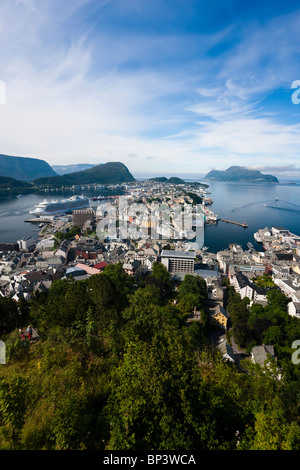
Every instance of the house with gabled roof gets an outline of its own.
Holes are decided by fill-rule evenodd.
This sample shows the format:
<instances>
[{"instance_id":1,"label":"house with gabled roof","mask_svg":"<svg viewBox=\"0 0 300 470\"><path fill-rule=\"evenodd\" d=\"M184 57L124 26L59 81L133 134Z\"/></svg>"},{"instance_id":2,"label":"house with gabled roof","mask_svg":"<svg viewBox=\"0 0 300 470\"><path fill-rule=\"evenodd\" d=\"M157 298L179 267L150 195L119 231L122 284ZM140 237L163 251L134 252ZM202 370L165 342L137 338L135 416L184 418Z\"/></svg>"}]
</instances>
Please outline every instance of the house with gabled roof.
<instances>
[{"instance_id":1,"label":"house with gabled roof","mask_svg":"<svg viewBox=\"0 0 300 470\"><path fill-rule=\"evenodd\" d=\"M55 256L65 258L63 259L67 260L69 250L70 246L70 245L69 241L65 240L60 244L60 245L58 249L56 250L55 255Z\"/></svg>"},{"instance_id":2,"label":"house with gabled roof","mask_svg":"<svg viewBox=\"0 0 300 470\"><path fill-rule=\"evenodd\" d=\"M227 361L234 363L235 363L235 355L232 346L225 340L224 340L218 344L217 347L219 351L220 351L222 355L224 360Z\"/></svg>"},{"instance_id":3,"label":"house with gabled roof","mask_svg":"<svg viewBox=\"0 0 300 470\"><path fill-rule=\"evenodd\" d=\"M210 321L212 325L226 329L227 327L228 319L228 315L224 307L222 307L219 303L214 310L214 311L210 316Z\"/></svg>"},{"instance_id":4,"label":"house with gabled roof","mask_svg":"<svg viewBox=\"0 0 300 470\"><path fill-rule=\"evenodd\" d=\"M50 280L42 280L40 281L35 285L33 290L36 292L36 291L41 292L48 292L52 284L52 280L48 279Z\"/></svg>"},{"instance_id":5,"label":"house with gabled roof","mask_svg":"<svg viewBox=\"0 0 300 470\"><path fill-rule=\"evenodd\" d=\"M80 269L84 271L89 275L99 274L100 272L100 270L95 268L95 267L90 266L83 263L77 263L74 267Z\"/></svg>"},{"instance_id":6,"label":"house with gabled roof","mask_svg":"<svg viewBox=\"0 0 300 470\"><path fill-rule=\"evenodd\" d=\"M274 360L275 358L275 353L274 346L270 345L266 345L262 344L264 345L258 345L253 347L251 351L251 358L254 363L257 363L263 366L266 362L271 356Z\"/></svg>"},{"instance_id":7,"label":"house with gabled roof","mask_svg":"<svg viewBox=\"0 0 300 470\"><path fill-rule=\"evenodd\" d=\"M104 261L100 261L100 262L94 265L93 267L101 272L103 271L106 266L108 266L108 263Z\"/></svg>"},{"instance_id":8,"label":"house with gabled roof","mask_svg":"<svg viewBox=\"0 0 300 470\"><path fill-rule=\"evenodd\" d=\"M267 298L266 295L270 288L263 288L258 286L253 282L243 273L237 270L235 274L231 279L231 283L235 289L236 292L240 294L241 298L247 297L255 302L267 302Z\"/></svg>"},{"instance_id":9,"label":"house with gabled roof","mask_svg":"<svg viewBox=\"0 0 300 470\"><path fill-rule=\"evenodd\" d=\"M125 260L125 261L122 266L122 269L128 274L133 276L139 274L139 273L141 269L141 262L137 260L129 261L131 260Z\"/></svg>"}]
</instances>

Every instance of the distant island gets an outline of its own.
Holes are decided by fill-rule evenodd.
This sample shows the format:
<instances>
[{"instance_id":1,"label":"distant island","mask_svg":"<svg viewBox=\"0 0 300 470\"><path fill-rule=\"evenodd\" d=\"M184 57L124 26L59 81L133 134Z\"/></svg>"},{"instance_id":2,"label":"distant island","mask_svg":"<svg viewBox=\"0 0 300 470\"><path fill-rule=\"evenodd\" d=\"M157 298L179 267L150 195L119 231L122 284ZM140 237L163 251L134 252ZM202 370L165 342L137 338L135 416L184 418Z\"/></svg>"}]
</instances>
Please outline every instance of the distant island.
<instances>
[{"instance_id":1,"label":"distant island","mask_svg":"<svg viewBox=\"0 0 300 470\"><path fill-rule=\"evenodd\" d=\"M171 178L163 177L154 177L149 179L150 181L154 181L163 183L172 184L187 184L191 185L200 186L207 188L210 186L206 184L198 182L188 182L188 183L184 180L178 177L169 177Z\"/></svg>"},{"instance_id":2,"label":"distant island","mask_svg":"<svg viewBox=\"0 0 300 470\"><path fill-rule=\"evenodd\" d=\"M45 187L59 187L86 184L117 184L136 181L135 179L124 164L120 162L107 162L82 171L77 171L72 173L51 177L34 179L34 184Z\"/></svg>"},{"instance_id":3,"label":"distant island","mask_svg":"<svg viewBox=\"0 0 300 470\"><path fill-rule=\"evenodd\" d=\"M171 184L185 184L185 181L182 179L178 177L169 177L171 178L163 177L154 177L149 179L151 180L149 181L154 181L159 182Z\"/></svg>"},{"instance_id":4,"label":"distant island","mask_svg":"<svg viewBox=\"0 0 300 470\"><path fill-rule=\"evenodd\" d=\"M37 178L46 177L56 176L55 172L47 162L41 159L26 157L12 156L0 154L0 176L13 178L17 180L28 182L32 181Z\"/></svg>"},{"instance_id":5,"label":"distant island","mask_svg":"<svg viewBox=\"0 0 300 470\"><path fill-rule=\"evenodd\" d=\"M240 182L270 183L279 183L278 179L274 175L264 174L257 170L253 170L238 166L232 166L227 169L223 171L215 170L210 171L205 177L204 179L209 180L223 181Z\"/></svg>"}]
</instances>

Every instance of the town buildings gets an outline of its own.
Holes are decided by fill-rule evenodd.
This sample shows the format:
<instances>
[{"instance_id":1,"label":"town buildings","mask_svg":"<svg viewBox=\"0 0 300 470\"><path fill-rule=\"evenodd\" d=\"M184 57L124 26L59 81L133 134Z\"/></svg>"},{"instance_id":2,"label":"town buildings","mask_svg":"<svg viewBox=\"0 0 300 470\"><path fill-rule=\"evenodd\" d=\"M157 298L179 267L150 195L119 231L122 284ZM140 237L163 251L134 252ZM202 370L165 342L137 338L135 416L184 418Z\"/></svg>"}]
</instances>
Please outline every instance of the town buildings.
<instances>
[{"instance_id":1,"label":"town buildings","mask_svg":"<svg viewBox=\"0 0 300 470\"><path fill-rule=\"evenodd\" d=\"M207 288L207 307L211 326L219 329L224 336L228 328L228 317L223 300L224 288L222 280L227 278L241 298L248 298L251 303L266 304L269 289L278 289L286 295L289 300L287 314L300 319L300 237L291 233L285 227L266 227L259 230L255 236L256 241L261 243L261 250L250 249L244 250L240 245L233 243L227 249L213 253L194 244L181 224L182 220L178 207L185 210L186 217L192 221L196 211L186 191L191 190L199 196L205 196L205 190L187 187L185 192L177 185L165 185L159 182L150 184L136 183L126 186L126 197L122 202L124 210L120 211L117 198L112 198L100 203L97 208L73 211L72 216L53 217L42 225L37 238L30 237L21 239L15 244L0 244L0 297L10 296L17 301L22 298L29 299L34 291L47 292L55 280L63 278L72 278L79 281L104 272L106 266L119 263L124 271L134 278L151 273L155 262L160 262L165 266L176 286L188 275L200 276L205 280ZM224 357L234 362L234 353L228 342L222 342ZM272 281L271 287L260 287L255 280L267 273ZM68 240L68 232L74 225L80 228L79 234ZM259 355L263 356L266 350L253 350L253 357L256 362ZM191 312L191 321L199 321L201 316L200 312Z\"/></svg>"}]
</instances>

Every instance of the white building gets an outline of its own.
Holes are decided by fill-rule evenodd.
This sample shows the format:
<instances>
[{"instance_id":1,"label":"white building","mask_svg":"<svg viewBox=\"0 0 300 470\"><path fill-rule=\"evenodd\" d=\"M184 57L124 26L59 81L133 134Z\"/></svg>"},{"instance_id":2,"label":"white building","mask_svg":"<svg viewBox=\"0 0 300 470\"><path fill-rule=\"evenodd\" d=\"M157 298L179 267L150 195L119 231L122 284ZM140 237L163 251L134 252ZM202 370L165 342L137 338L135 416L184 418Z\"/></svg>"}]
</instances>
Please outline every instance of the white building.
<instances>
[{"instance_id":1,"label":"white building","mask_svg":"<svg viewBox=\"0 0 300 470\"><path fill-rule=\"evenodd\" d=\"M267 298L266 295L269 289L264 289L259 287L255 284L246 276L242 273L238 271L230 280L231 285L235 288L236 292L240 294L241 298L247 297L254 302L267 302Z\"/></svg>"},{"instance_id":2,"label":"white building","mask_svg":"<svg viewBox=\"0 0 300 470\"><path fill-rule=\"evenodd\" d=\"M195 252L189 252L170 250L162 250L161 257L161 262L171 274L174 273L187 273L191 274L194 273Z\"/></svg>"},{"instance_id":3,"label":"white building","mask_svg":"<svg viewBox=\"0 0 300 470\"><path fill-rule=\"evenodd\" d=\"M274 279L274 283L282 290L285 295L295 302L299 302L300 300L300 284L299 280L296 276L294 280L287 279L275 278Z\"/></svg>"},{"instance_id":4,"label":"white building","mask_svg":"<svg viewBox=\"0 0 300 470\"><path fill-rule=\"evenodd\" d=\"M33 246L35 245L35 239L32 237L26 237L28 238L23 238L17 241L20 250L28 250Z\"/></svg>"},{"instance_id":5,"label":"white building","mask_svg":"<svg viewBox=\"0 0 300 470\"><path fill-rule=\"evenodd\" d=\"M288 311L289 315L294 316L298 318L300 318L300 302L289 302L288 305Z\"/></svg>"},{"instance_id":6,"label":"white building","mask_svg":"<svg viewBox=\"0 0 300 470\"><path fill-rule=\"evenodd\" d=\"M43 239L38 242L36 246L37 250L42 251L48 251L52 249L54 245L55 241L55 237L48 237L50 238Z\"/></svg>"},{"instance_id":7,"label":"white building","mask_svg":"<svg viewBox=\"0 0 300 470\"><path fill-rule=\"evenodd\" d=\"M247 297L251 300L253 297L253 287L246 276L239 272L237 272L231 279L230 281L234 288L236 292L240 294L242 300L246 296Z\"/></svg>"}]
</instances>

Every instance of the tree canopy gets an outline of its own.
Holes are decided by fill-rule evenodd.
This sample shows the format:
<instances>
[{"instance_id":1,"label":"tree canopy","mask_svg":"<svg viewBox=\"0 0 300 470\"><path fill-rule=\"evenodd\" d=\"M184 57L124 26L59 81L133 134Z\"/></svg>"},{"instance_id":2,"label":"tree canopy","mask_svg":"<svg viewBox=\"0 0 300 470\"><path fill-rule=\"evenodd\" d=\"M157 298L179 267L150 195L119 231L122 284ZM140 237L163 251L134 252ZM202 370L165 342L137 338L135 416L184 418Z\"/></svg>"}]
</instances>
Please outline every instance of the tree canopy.
<instances>
[{"instance_id":1,"label":"tree canopy","mask_svg":"<svg viewBox=\"0 0 300 470\"><path fill-rule=\"evenodd\" d=\"M120 265L106 267L103 272L83 281L68 278L54 282L48 293L37 293L27 304L22 306L0 299L1 331L5 338L8 353L6 365L0 367L0 449L47 450L243 450L299 450L300 437L299 420L299 373L296 365L290 363L291 341L300 338L299 320L288 316L283 309L284 298L272 293L268 306L251 305L228 289L228 307L233 317L236 337L247 346L259 340L267 341L279 348L279 363L266 368L245 360L241 371L234 365L224 361L220 352L212 346L201 322L186 323L186 315L192 308L205 308L206 284L203 278L187 275L176 290L167 272L160 265L156 265L150 277L137 281L122 271ZM39 341L21 340L18 328L24 328L25 317L37 330L40 337ZM281 367L282 380L278 380L277 366Z\"/></svg>"}]
</instances>

